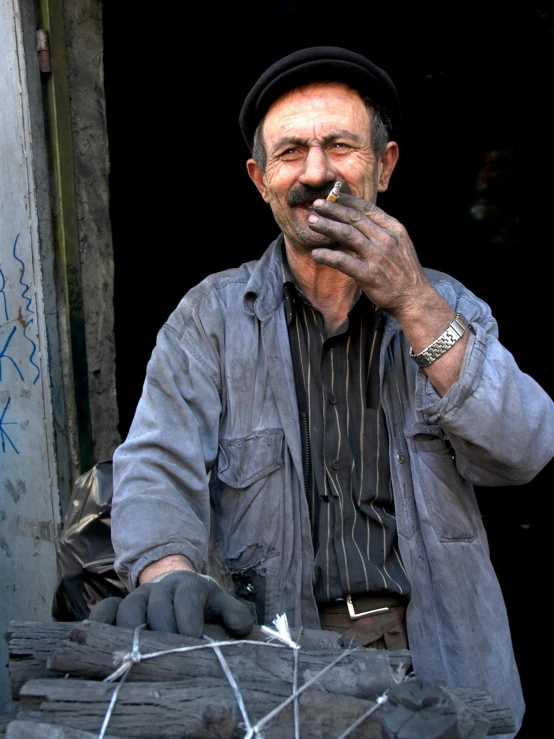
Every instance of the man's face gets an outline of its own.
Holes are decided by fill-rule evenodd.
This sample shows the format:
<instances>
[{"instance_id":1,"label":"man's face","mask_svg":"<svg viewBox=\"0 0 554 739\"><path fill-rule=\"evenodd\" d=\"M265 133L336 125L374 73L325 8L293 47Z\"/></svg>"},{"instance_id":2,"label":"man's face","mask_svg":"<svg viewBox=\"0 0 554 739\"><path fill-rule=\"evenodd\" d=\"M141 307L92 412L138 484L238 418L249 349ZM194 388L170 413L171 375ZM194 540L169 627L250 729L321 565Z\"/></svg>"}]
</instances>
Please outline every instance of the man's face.
<instances>
[{"instance_id":1,"label":"man's face","mask_svg":"<svg viewBox=\"0 0 554 739\"><path fill-rule=\"evenodd\" d=\"M371 119L362 99L356 91L341 83L313 83L284 94L270 108L265 117L262 134L267 156L266 171L262 173L251 159L247 164L249 173L266 201L270 204L275 220L284 234L288 246L305 251L328 244L328 238L311 230L307 223L313 201L327 196L336 180L342 181L342 191L366 200L375 201L378 192L386 189L388 182L380 181L382 168L371 147Z\"/></svg>"}]
</instances>

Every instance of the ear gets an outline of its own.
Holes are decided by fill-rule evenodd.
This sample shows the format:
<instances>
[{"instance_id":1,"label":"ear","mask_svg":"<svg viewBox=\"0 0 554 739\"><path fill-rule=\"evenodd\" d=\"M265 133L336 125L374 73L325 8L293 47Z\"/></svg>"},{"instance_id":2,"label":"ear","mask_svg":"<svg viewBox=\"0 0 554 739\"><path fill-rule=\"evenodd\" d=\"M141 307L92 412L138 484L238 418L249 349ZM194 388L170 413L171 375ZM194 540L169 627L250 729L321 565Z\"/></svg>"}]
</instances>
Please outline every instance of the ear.
<instances>
[{"instance_id":1,"label":"ear","mask_svg":"<svg viewBox=\"0 0 554 739\"><path fill-rule=\"evenodd\" d=\"M386 150L379 163L379 171L378 192L383 192L387 190L391 176L398 160L399 154L399 148L397 142L392 141L387 144Z\"/></svg>"},{"instance_id":2,"label":"ear","mask_svg":"<svg viewBox=\"0 0 554 739\"><path fill-rule=\"evenodd\" d=\"M250 158L246 164L248 173L252 181L253 181L266 203L268 202L267 188L265 182L265 176L257 164L254 159Z\"/></svg>"}]
</instances>

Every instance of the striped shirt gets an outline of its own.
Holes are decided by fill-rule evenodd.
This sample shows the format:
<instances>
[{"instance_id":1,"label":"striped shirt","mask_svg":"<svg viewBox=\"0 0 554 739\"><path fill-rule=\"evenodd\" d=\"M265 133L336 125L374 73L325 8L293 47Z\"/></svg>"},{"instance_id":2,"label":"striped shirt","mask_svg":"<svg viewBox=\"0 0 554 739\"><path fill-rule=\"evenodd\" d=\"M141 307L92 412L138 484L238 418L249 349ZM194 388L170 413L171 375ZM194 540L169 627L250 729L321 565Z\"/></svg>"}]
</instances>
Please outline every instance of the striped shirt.
<instances>
[{"instance_id":1,"label":"striped shirt","mask_svg":"<svg viewBox=\"0 0 554 739\"><path fill-rule=\"evenodd\" d=\"M306 493L310 512L315 557L314 586L316 601L321 603L356 594L393 592L409 599L410 585L399 555L389 465L388 438L380 396L378 368L382 326L381 313L360 290L346 320L332 335L326 332L323 316L302 294L284 258L282 262L284 295L303 442Z\"/></svg>"}]
</instances>

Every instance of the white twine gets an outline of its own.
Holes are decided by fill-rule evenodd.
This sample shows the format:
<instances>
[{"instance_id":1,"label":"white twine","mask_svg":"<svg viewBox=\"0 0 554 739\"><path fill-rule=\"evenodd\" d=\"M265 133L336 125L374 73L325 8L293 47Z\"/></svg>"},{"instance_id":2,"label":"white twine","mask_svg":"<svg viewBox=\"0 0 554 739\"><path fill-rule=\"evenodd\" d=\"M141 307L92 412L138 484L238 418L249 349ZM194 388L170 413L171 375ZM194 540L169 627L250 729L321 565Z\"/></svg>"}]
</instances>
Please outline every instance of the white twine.
<instances>
[{"instance_id":1,"label":"white twine","mask_svg":"<svg viewBox=\"0 0 554 739\"><path fill-rule=\"evenodd\" d=\"M145 660L176 653L185 653L207 648L213 649L232 689L244 722L246 732L243 739L263 739L262 729L293 701L294 715L294 739L300 739L299 714L298 698L302 693L339 662L360 648L345 649L328 665L298 688L298 665L300 645L292 639L286 615L282 614L273 620L275 630L263 625L261 631L282 643L263 642L254 640L243 640L215 641L205 635L206 644L176 648L144 654L140 654L139 645L140 632L146 628L146 623L136 627L133 634L132 650L127 653L119 651L114 654L114 665L121 661L121 665L102 682L112 682L122 677L112 694L98 738L104 739L106 731L121 689L133 665ZM244 644L255 645L259 647L292 648L294 660L293 679L293 689L291 695L252 726L238 685L221 651L222 646L238 646ZM349 735L368 717L388 701L388 689L376 699L375 705L370 708L336 739L344 739Z\"/></svg>"},{"instance_id":2,"label":"white twine","mask_svg":"<svg viewBox=\"0 0 554 739\"><path fill-rule=\"evenodd\" d=\"M389 700L386 694L388 693L388 688L381 696L377 697L375 704L363 714L349 727L336 739L344 739L348 736L366 720L366 719L380 708Z\"/></svg>"},{"instance_id":3,"label":"white twine","mask_svg":"<svg viewBox=\"0 0 554 739\"><path fill-rule=\"evenodd\" d=\"M107 728L121 688L125 681L133 664L140 662L141 656L139 646L140 631L146 627L146 623L135 628L133 636L133 640L132 649L128 656L127 660L118 672L123 675L121 680L115 688L112 694L99 734L98 739L104 739ZM113 677L114 673L103 681L106 682L116 678ZM122 668L125 668L123 673L120 672Z\"/></svg>"},{"instance_id":4,"label":"white twine","mask_svg":"<svg viewBox=\"0 0 554 739\"><path fill-rule=\"evenodd\" d=\"M271 629L265 625L261 627L261 631L267 634L271 637L279 640L293 649L293 681L292 692L294 697L293 710L294 732L294 739L300 739L299 712L299 703L296 696L298 685L298 666L300 645L293 641L290 631L286 614L277 615L273 622L275 626L275 630ZM249 736L247 732L245 739Z\"/></svg>"},{"instance_id":5,"label":"white twine","mask_svg":"<svg viewBox=\"0 0 554 739\"><path fill-rule=\"evenodd\" d=\"M150 659L171 654L183 653L214 648L214 644L207 643L191 646L176 648L143 654L140 655L140 661L144 661ZM116 679L128 669L127 661L130 662L130 653L123 652L119 650L114 653L114 664L122 663L120 667L102 681L109 682ZM262 642L255 640L232 640L227 641L221 641L216 643L218 647L227 646L236 646L246 644L283 649L285 647L281 644L276 644L268 642Z\"/></svg>"},{"instance_id":6,"label":"white twine","mask_svg":"<svg viewBox=\"0 0 554 739\"><path fill-rule=\"evenodd\" d=\"M264 717L252 728L253 732L259 731L285 708L323 675L340 661L350 654L360 648L358 647L351 650L346 650L339 655L336 659L311 678L290 696ZM250 739L255 733L245 735L244 739Z\"/></svg>"},{"instance_id":7,"label":"white twine","mask_svg":"<svg viewBox=\"0 0 554 739\"><path fill-rule=\"evenodd\" d=\"M261 631L272 637L277 639L292 648L296 650L300 648L300 645L293 641L291 635L286 614L282 614L276 616L272 623L275 625L275 630L265 625L261 626Z\"/></svg>"},{"instance_id":8,"label":"white twine","mask_svg":"<svg viewBox=\"0 0 554 739\"><path fill-rule=\"evenodd\" d=\"M241 693L237 683L217 643L212 639L205 634L203 638L212 643L213 648L225 675L233 691L247 730L251 731L251 725Z\"/></svg>"},{"instance_id":9,"label":"white twine","mask_svg":"<svg viewBox=\"0 0 554 739\"><path fill-rule=\"evenodd\" d=\"M300 726L299 703L298 699L296 698L293 705L293 711L295 735L295 739L300 739ZM298 675L299 653L299 649L295 649L293 655L294 662L293 677L293 693L296 693L298 689Z\"/></svg>"}]
</instances>

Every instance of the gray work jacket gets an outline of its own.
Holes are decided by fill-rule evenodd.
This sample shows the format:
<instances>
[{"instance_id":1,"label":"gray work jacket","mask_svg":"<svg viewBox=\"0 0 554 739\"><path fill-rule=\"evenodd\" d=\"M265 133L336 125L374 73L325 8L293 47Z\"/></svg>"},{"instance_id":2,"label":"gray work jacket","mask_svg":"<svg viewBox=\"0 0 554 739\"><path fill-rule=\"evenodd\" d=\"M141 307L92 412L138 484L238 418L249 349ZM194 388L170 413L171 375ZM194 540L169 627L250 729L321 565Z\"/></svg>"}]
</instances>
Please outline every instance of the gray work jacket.
<instances>
[{"instance_id":1,"label":"gray work jacket","mask_svg":"<svg viewBox=\"0 0 554 739\"><path fill-rule=\"evenodd\" d=\"M270 624L277 614L287 613L289 625L320 628L312 584L314 559L304 481L299 420L284 305L279 258L281 235L258 260L209 276L186 294L160 331L148 368L142 395L126 441L115 451L112 532L118 574L131 591L142 568L170 553L186 555L199 572L206 572L211 523L212 544L229 572L247 577L265 594L265 623ZM472 331L459 381L441 398L409 354L409 345L396 320L386 314L380 361L382 396L390 441L390 460L400 552L413 589L406 617L413 670L420 679L449 686L481 686L500 704L512 708L519 729L524 705L502 593L489 557L489 546L472 486L521 485L531 480L554 455L554 403L538 384L519 369L512 355L499 343L496 323L487 305L446 273L426 270L429 279L446 300L469 320Z\"/></svg>"}]
</instances>

